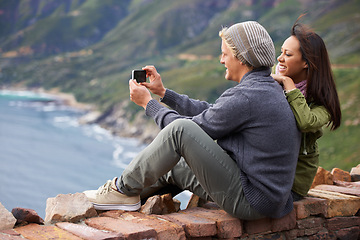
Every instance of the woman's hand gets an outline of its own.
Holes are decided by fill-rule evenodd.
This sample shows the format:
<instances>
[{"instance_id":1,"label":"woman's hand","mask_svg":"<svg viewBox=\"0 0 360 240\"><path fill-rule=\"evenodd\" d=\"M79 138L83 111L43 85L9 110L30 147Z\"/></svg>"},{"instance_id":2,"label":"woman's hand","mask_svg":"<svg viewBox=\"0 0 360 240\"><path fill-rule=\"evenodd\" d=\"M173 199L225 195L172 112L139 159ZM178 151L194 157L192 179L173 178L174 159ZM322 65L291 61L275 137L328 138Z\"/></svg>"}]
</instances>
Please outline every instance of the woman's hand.
<instances>
[{"instance_id":1,"label":"woman's hand","mask_svg":"<svg viewBox=\"0 0 360 240\"><path fill-rule=\"evenodd\" d=\"M159 74L154 66L147 66L143 68L142 69L146 71L147 75L148 78L149 76L150 83L144 82L140 84L144 86L148 89L154 94L155 94L161 97L162 98L164 97L166 90L162 82L160 74Z\"/></svg>"},{"instance_id":2,"label":"woman's hand","mask_svg":"<svg viewBox=\"0 0 360 240\"><path fill-rule=\"evenodd\" d=\"M275 80L281 85L282 85L284 90L287 91L288 91L292 90L296 88L295 84L291 78L289 77L277 74L271 74L271 75L274 79Z\"/></svg>"},{"instance_id":3,"label":"woman's hand","mask_svg":"<svg viewBox=\"0 0 360 240\"><path fill-rule=\"evenodd\" d=\"M132 101L136 104L146 109L146 107L148 103L152 98L150 92L145 88L147 87L143 86L136 82L136 80L132 79L129 81L130 97L131 101Z\"/></svg>"}]
</instances>

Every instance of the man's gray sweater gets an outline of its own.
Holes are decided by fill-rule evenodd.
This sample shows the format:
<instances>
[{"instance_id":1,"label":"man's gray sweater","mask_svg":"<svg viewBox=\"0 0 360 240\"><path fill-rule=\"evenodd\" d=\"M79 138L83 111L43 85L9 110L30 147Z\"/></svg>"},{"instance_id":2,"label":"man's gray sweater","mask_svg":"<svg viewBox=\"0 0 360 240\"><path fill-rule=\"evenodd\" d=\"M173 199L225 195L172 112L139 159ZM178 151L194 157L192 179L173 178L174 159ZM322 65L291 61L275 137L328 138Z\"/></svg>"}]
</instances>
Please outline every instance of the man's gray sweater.
<instances>
[{"instance_id":1,"label":"man's gray sweater","mask_svg":"<svg viewBox=\"0 0 360 240\"><path fill-rule=\"evenodd\" d=\"M171 109L163 106L153 99L149 102L146 109L146 115L153 117L159 127L163 128L171 122L179 118L187 118L192 120L196 123L226 151L236 162L241 171L241 179L245 195L250 204L263 215L275 218L282 217L291 211L293 207L291 192L296 166L300 143L300 133L297 129L294 116L279 84L271 77L269 68L263 68L246 73L238 85L227 90L212 104L202 101L191 99L187 96L178 94L168 88L162 102L168 105Z\"/></svg>"}]
</instances>

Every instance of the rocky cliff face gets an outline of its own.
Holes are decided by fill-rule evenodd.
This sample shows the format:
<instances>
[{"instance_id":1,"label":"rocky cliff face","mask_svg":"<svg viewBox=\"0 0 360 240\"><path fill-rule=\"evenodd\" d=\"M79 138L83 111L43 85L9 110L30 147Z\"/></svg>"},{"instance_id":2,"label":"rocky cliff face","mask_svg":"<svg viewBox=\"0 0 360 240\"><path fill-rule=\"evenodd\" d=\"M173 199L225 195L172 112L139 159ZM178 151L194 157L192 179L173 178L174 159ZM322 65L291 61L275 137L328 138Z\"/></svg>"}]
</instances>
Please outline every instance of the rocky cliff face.
<instances>
[{"instance_id":1,"label":"rocky cliff face","mask_svg":"<svg viewBox=\"0 0 360 240\"><path fill-rule=\"evenodd\" d=\"M125 110L127 105L132 103L129 101L123 101L123 102L116 104L94 120L92 122L98 124L104 128L109 130L113 134L117 136L124 137L131 137L138 138L141 142L145 143L149 143L155 138L159 131L158 127L152 120L147 117L143 111L141 111L132 116L132 114ZM132 118L134 119L131 122L128 120Z\"/></svg>"}]
</instances>

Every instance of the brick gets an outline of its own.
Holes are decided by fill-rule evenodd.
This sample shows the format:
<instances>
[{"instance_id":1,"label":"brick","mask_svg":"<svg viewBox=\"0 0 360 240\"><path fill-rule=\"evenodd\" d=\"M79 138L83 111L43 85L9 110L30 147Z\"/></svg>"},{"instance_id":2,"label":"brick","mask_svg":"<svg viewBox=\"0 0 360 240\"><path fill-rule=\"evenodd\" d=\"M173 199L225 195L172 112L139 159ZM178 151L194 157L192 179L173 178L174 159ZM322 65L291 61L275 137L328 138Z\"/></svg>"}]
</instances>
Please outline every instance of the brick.
<instances>
[{"instance_id":1,"label":"brick","mask_svg":"<svg viewBox=\"0 0 360 240\"><path fill-rule=\"evenodd\" d=\"M210 202L210 201L206 203L201 207L208 209L220 210L220 207L214 202Z\"/></svg>"},{"instance_id":2,"label":"brick","mask_svg":"<svg viewBox=\"0 0 360 240\"><path fill-rule=\"evenodd\" d=\"M108 217L117 218L121 217L122 214L126 212L127 211L121 210L113 210L109 211L106 211L102 213L99 214L99 216Z\"/></svg>"},{"instance_id":3,"label":"brick","mask_svg":"<svg viewBox=\"0 0 360 240\"><path fill-rule=\"evenodd\" d=\"M23 240L25 239L20 236L17 236L11 235L0 233L0 240Z\"/></svg>"},{"instance_id":4,"label":"brick","mask_svg":"<svg viewBox=\"0 0 360 240\"><path fill-rule=\"evenodd\" d=\"M353 167L350 172L351 178L351 179L353 182L360 181L360 163L357 167Z\"/></svg>"},{"instance_id":5,"label":"brick","mask_svg":"<svg viewBox=\"0 0 360 240\"><path fill-rule=\"evenodd\" d=\"M188 237L185 239L190 240L213 240L213 237L207 236L209 237Z\"/></svg>"},{"instance_id":6,"label":"brick","mask_svg":"<svg viewBox=\"0 0 360 240\"><path fill-rule=\"evenodd\" d=\"M302 219L306 218L310 216L320 215L325 216L327 215L326 210L327 212L327 200L325 199L316 198L310 197L306 197L300 201L294 202L294 208L296 212L296 218L298 219Z\"/></svg>"},{"instance_id":7,"label":"brick","mask_svg":"<svg viewBox=\"0 0 360 240\"><path fill-rule=\"evenodd\" d=\"M208 201L206 201L202 199L198 196L194 194L192 194L188 202L186 209L192 208L195 207L201 207Z\"/></svg>"},{"instance_id":8,"label":"brick","mask_svg":"<svg viewBox=\"0 0 360 240\"><path fill-rule=\"evenodd\" d=\"M24 239L20 234L16 232L12 229L8 229L6 230L0 231L0 240L24 240Z\"/></svg>"},{"instance_id":9,"label":"brick","mask_svg":"<svg viewBox=\"0 0 360 240\"><path fill-rule=\"evenodd\" d=\"M0 234L4 234L14 236L19 236L21 235L13 230L15 229L6 229L8 230L4 230L0 231Z\"/></svg>"},{"instance_id":10,"label":"brick","mask_svg":"<svg viewBox=\"0 0 360 240\"><path fill-rule=\"evenodd\" d=\"M305 232L304 229L291 229L293 230L284 231L285 238L288 239L295 239L299 237L305 236Z\"/></svg>"},{"instance_id":11,"label":"brick","mask_svg":"<svg viewBox=\"0 0 360 240\"><path fill-rule=\"evenodd\" d=\"M328 230L324 228L322 229L316 233L308 237L309 240L315 240L330 239L330 235Z\"/></svg>"},{"instance_id":12,"label":"brick","mask_svg":"<svg viewBox=\"0 0 360 240\"><path fill-rule=\"evenodd\" d=\"M333 231L329 231L329 236L327 240L340 240L338 239L337 239L336 235Z\"/></svg>"},{"instance_id":13,"label":"brick","mask_svg":"<svg viewBox=\"0 0 360 240\"><path fill-rule=\"evenodd\" d=\"M299 220L297 221L297 225L296 223L298 229L302 229L317 228L322 228L324 225L325 220L323 218L317 217L310 217L305 219Z\"/></svg>"},{"instance_id":14,"label":"brick","mask_svg":"<svg viewBox=\"0 0 360 240\"><path fill-rule=\"evenodd\" d=\"M352 182L338 181L334 181L334 184L339 186L351 188L356 189L360 189L360 181L356 182Z\"/></svg>"},{"instance_id":15,"label":"brick","mask_svg":"<svg viewBox=\"0 0 360 240\"><path fill-rule=\"evenodd\" d=\"M253 234L262 233L267 233L271 232L271 219L269 218L263 218L261 219L244 221L244 228L245 232L249 234L249 235Z\"/></svg>"},{"instance_id":16,"label":"brick","mask_svg":"<svg viewBox=\"0 0 360 240\"><path fill-rule=\"evenodd\" d=\"M326 184L331 185L333 184L333 178L332 174L328 171L322 168L323 167L318 167L318 169L312 184L311 188L313 188L318 185L322 184Z\"/></svg>"},{"instance_id":17,"label":"brick","mask_svg":"<svg viewBox=\"0 0 360 240\"><path fill-rule=\"evenodd\" d=\"M141 206L140 212L146 214L167 214L172 213L177 211L177 209L173 200L172 196L169 192L168 194L161 195L155 195L151 197L148 198L145 204Z\"/></svg>"},{"instance_id":18,"label":"brick","mask_svg":"<svg viewBox=\"0 0 360 240\"><path fill-rule=\"evenodd\" d=\"M330 218L338 216L354 216L358 211L360 207L360 197L352 196L334 192L327 191L314 189L310 189L308 193L308 195L315 197L326 199L327 199L327 204L328 204L325 218Z\"/></svg>"},{"instance_id":19,"label":"brick","mask_svg":"<svg viewBox=\"0 0 360 240\"><path fill-rule=\"evenodd\" d=\"M182 202L177 199L173 198L173 203L175 208L175 212L176 212L180 211L181 203Z\"/></svg>"},{"instance_id":20,"label":"brick","mask_svg":"<svg viewBox=\"0 0 360 240\"><path fill-rule=\"evenodd\" d=\"M333 185L319 185L314 188L315 189L329 191L334 192L346 194L355 196L360 197L360 188L356 189L354 188L344 187Z\"/></svg>"},{"instance_id":21,"label":"brick","mask_svg":"<svg viewBox=\"0 0 360 240\"><path fill-rule=\"evenodd\" d=\"M119 219L116 219L108 217L98 217L96 218L86 219L85 222L88 226L102 230L106 230L115 232L120 233L122 233L125 238L128 239L133 239L152 238L156 238L157 235L155 230L152 228L136 223Z\"/></svg>"},{"instance_id":22,"label":"brick","mask_svg":"<svg viewBox=\"0 0 360 240\"><path fill-rule=\"evenodd\" d=\"M360 228L359 226L355 226L350 228L341 229L337 231L335 231L336 238L341 240L343 239L345 240L350 239L348 240L353 239L355 240L360 238Z\"/></svg>"},{"instance_id":23,"label":"brick","mask_svg":"<svg viewBox=\"0 0 360 240\"><path fill-rule=\"evenodd\" d=\"M353 217L337 217L331 218L326 220L326 225L328 230L337 230L343 228L348 228L354 226L360 226L360 217L355 216Z\"/></svg>"},{"instance_id":24,"label":"brick","mask_svg":"<svg viewBox=\"0 0 360 240\"><path fill-rule=\"evenodd\" d=\"M183 211L194 216L196 216L203 217L216 222L217 232L217 237L220 238L234 238L239 237L241 236L243 231L242 222L240 219L234 217L227 213L223 210L217 210L196 207L185 210Z\"/></svg>"},{"instance_id":25,"label":"brick","mask_svg":"<svg viewBox=\"0 0 360 240\"><path fill-rule=\"evenodd\" d=\"M14 230L19 233L24 237L31 240L40 240L57 239L76 240L80 240L82 239L74 235L55 226L45 226L32 223L28 225L16 228Z\"/></svg>"},{"instance_id":26,"label":"brick","mask_svg":"<svg viewBox=\"0 0 360 240\"><path fill-rule=\"evenodd\" d=\"M305 236L309 236L317 234L324 229L322 228L324 227L312 227L314 228L310 228L304 229L305 235Z\"/></svg>"},{"instance_id":27,"label":"brick","mask_svg":"<svg viewBox=\"0 0 360 240\"><path fill-rule=\"evenodd\" d=\"M144 225L145 225L154 229L157 233L157 239L162 240L160 239L169 240L167 239L175 240L179 239L179 240L183 239L187 239L186 238L185 232L181 225L178 225L169 221L163 219L159 219L157 215L145 215L138 212L127 212L123 214L122 213L121 218L125 220L130 221Z\"/></svg>"},{"instance_id":28,"label":"brick","mask_svg":"<svg viewBox=\"0 0 360 240\"><path fill-rule=\"evenodd\" d=\"M217 234L216 223L215 221L207 219L202 217L194 216L183 211L179 211L181 212L164 215L159 216L159 218L171 221L181 225L185 230L186 236L189 237L201 237L214 236Z\"/></svg>"},{"instance_id":29,"label":"brick","mask_svg":"<svg viewBox=\"0 0 360 240\"><path fill-rule=\"evenodd\" d=\"M288 230L295 228L296 224L296 211L294 210L282 218L276 219L271 219L271 231L274 232L278 232Z\"/></svg>"},{"instance_id":30,"label":"brick","mask_svg":"<svg viewBox=\"0 0 360 240\"><path fill-rule=\"evenodd\" d=\"M35 210L31 209L19 208L13 208L12 211L12 213L17 220L17 225L20 224L22 224L24 222L28 223L32 223L43 224L44 222L44 220L37 214Z\"/></svg>"},{"instance_id":31,"label":"brick","mask_svg":"<svg viewBox=\"0 0 360 240\"><path fill-rule=\"evenodd\" d=\"M260 235L256 234L252 235L250 235L245 239L251 240L249 239L260 240L286 240L288 239L284 233L268 233L270 234ZM241 239L243 239L242 237Z\"/></svg>"},{"instance_id":32,"label":"brick","mask_svg":"<svg viewBox=\"0 0 360 240\"><path fill-rule=\"evenodd\" d=\"M161 214L167 214L172 213L177 211L171 194L169 193L167 194L161 195L161 199L164 206L163 210Z\"/></svg>"},{"instance_id":33,"label":"brick","mask_svg":"<svg viewBox=\"0 0 360 240\"><path fill-rule=\"evenodd\" d=\"M123 235L121 233L107 232L102 231L88 226L87 225L83 225L65 222L61 222L54 224L58 227L79 237L84 239L91 240L111 239L116 240L121 240L125 239Z\"/></svg>"},{"instance_id":34,"label":"brick","mask_svg":"<svg viewBox=\"0 0 360 240\"><path fill-rule=\"evenodd\" d=\"M140 212L144 214L162 214L162 210L164 206L159 195L155 195L150 197L149 197L146 202L146 203L141 206Z\"/></svg>"},{"instance_id":35,"label":"brick","mask_svg":"<svg viewBox=\"0 0 360 240\"><path fill-rule=\"evenodd\" d=\"M331 173L333 176L333 181L337 180L351 182L351 177L350 173L341 169L337 168L333 168L331 172Z\"/></svg>"}]
</instances>

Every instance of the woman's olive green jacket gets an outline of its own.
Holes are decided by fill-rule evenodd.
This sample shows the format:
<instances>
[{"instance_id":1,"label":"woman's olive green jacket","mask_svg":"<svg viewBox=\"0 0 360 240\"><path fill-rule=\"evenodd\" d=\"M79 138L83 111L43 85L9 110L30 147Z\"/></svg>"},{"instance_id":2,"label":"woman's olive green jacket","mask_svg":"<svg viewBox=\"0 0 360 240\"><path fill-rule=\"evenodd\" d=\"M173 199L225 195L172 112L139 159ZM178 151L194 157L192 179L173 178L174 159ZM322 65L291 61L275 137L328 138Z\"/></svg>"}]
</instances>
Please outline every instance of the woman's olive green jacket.
<instances>
[{"instance_id":1,"label":"woman's olive green jacket","mask_svg":"<svg viewBox=\"0 0 360 240\"><path fill-rule=\"evenodd\" d=\"M302 133L301 143L295 177L292 189L295 192L305 197L311 186L319 165L319 154L318 150L317 139L323 135L322 131L322 127L330 121L330 115L325 107L317 105L313 103L307 103L306 99L299 89L296 89L286 94L287 99L296 118L297 126Z\"/></svg>"}]
</instances>

